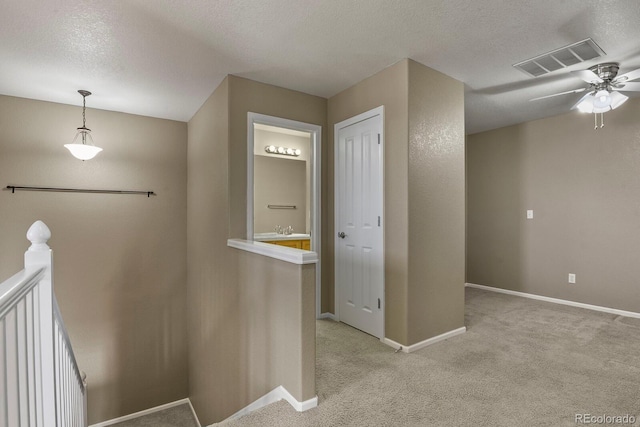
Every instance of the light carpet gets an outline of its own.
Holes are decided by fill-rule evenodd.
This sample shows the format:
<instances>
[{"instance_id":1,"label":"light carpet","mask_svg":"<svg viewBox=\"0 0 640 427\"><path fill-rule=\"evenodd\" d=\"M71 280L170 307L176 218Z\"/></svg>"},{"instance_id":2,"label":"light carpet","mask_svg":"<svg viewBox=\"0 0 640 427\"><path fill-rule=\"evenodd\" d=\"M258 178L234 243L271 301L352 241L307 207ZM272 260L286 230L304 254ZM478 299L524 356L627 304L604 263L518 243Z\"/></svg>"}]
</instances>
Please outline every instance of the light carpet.
<instances>
[{"instance_id":1,"label":"light carpet","mask_svg":"<svg viewBox=\"0 0 640 427\"><path fill-rule=\"evenodd\" d=\"M194 417L191 408L187 403L142 416L134 419L113 424L111 427L198 427L198 424Z\"/></svg>"},{"instance_id":2,"label":"light carpet","mask_svg":"<svg viewBox=\"0 0 640 427\"><path fill-rule=\"evenodd\" d=\"M632 415L637 419L630 425L640 426L640 320L485 291L466 288L466 333L409 354L397 353L376 339L341 323L325 320L317 322L317 388L319 407L299 414L285 400L274 403L241 418L220 423L223 427L249 426L576 426L576 414L617 416Z\"/></svg>"}]
</instances>

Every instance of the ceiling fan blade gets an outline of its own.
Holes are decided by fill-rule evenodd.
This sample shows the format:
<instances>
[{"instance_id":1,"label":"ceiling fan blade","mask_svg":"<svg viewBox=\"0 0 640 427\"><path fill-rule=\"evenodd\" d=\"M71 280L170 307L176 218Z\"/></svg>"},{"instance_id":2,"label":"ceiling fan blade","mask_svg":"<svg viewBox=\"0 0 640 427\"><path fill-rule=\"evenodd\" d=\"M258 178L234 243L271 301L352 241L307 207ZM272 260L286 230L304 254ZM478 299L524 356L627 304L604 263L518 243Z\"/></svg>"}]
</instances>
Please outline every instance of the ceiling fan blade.
<instances>
[{"instance_id":1,"label":"ceiling fan blade","mask_svg":"<svg viewBox=\"0 0 640 427\"><path fill-rule=\"evenodd\" d=\"M532 101L540 100L557 96L569 94L578 93L582 92L586 90L586 88L579 88L577 89L563 92L544 96L531 99L529 100Z\"/></svg>"},{"instance_id":2,"label":"ceiling fan blade","mask_svg":"<svg viewBox=\"0 0 640 427\"><path fill-rule=\"evenodd\" d=\"M622 75L618 76L614 79L614 82L619 83L621 83L627 81L631 81L640 78L640 69L636 69L636 70L631 71Z\"/></svg>"},{"instance_id":3,"label":"ceiling fan blade","mask_svg":"<svg viewBox=\"0 0 640 427\"><path fill-rule=\"evenodd\" d=\"M631 92L629 91L636 92L636 91L640 92L640 82L631 82L629 83L618 83L615 87L617 91L626 92Z\"/></svg>"},{"instance_id":4,"label":"ceiling fan blade","mask_svg":"<svg viewBox=\"0 0 640 427\"><path fill-rule=\"evenodd\" d=\"M579 70L577 71L572 71L572 73L576 75L586 82L589 83L603 83L601 82L605 81L596 74L590 70Z\"/></svg>"}]
</instances>

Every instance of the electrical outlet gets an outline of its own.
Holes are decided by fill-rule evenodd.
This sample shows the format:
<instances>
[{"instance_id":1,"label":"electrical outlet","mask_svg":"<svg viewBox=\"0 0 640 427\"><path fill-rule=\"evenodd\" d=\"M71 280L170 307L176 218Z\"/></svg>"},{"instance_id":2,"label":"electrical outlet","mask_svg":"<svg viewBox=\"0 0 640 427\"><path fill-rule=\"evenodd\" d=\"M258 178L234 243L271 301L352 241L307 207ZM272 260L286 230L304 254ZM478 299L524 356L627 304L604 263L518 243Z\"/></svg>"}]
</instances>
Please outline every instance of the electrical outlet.
<instances>
[{"instance_id":1,"label":"electrical outlet","mask_svg":"<svg viewBox=\"0 0 640 427\"><path fill-rule=\"evenodd\" d=\"M533 219L533 210L527 210L526 213L526 218L529 219Z\"/></svg>"},{"instance_id":2,"label":"electrical outlet","mask_svg":"<svg viewBox=\"0 0 640 427\"><path fill-rule=\"evenodd\" d=\"M576 282L576 275L572 273L569 273L568 276L568 283L573 284L577 283Z\"/></svg>"}]
</instances>

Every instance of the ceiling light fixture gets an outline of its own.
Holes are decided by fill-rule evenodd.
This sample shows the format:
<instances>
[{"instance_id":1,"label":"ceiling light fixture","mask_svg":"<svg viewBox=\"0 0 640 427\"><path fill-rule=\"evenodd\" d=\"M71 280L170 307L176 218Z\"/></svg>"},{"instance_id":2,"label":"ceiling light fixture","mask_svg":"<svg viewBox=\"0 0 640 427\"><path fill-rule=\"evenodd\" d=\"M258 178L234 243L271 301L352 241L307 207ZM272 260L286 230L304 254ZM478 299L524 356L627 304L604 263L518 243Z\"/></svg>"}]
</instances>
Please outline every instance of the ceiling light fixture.
<instances>
[{"instance_id":1,"label":"ceiling light fixture","mask_svg":"<svg viewBox=\"0 0 640 427\"><path fill-rule=\"evenodd\" d=\"M91 135L91 129L86 127L86 97L92 94L91 92L84 90L77 90L83 96L83 111L82 109L83 122L82 127L77 128L77 133L72 143L63 145L71 152L71 154L75 157L81 160L88 160L94 158L102 149L102 148L95 146ZM81 137L81 143L75 143L79 136Z\"/></svg>"},{"instance_id":2,"label":"ceiling light fixture","mask_svg":"<svg viewBox=\"0 0 640 427\"><path fill-rule=\"evenodd\" d=\"M594 114L594 129L596 129L604 127L604 113L616 109L629 99L627 96L614 89L624 90L626 80L628 80L629 74L621 76L616 79L619 68L619 64L615 63L605 63L596 65L587 70L579 72L584 80L590 83L591 87L588 93L581 98L574 106L581 112ZM598 126L598 113L600 118ZM631 87L628 89L635 89Z\"/></svg>"},{"instance_id":3,"label":"ceiling light fixture","mask_svg":"<svg viewBox=\"0 0 640 427\"><path fill-rule=\"evenodd\" d=\"M577 109L581 112L594 114L594 129L596 129L604 127L604 113L615 109L619 107L627 101L629 97L619 92L640 92L640 82L629 82L633 80L640 79L640 69L634 70L622 75L618 76L619 67L619 63L601 63L593 66L586 70L573 71L573 73L589 84L588 88L579 88L572 90L536 98L532 99L531 101L546 99L561 95L572 94L586 91L586 93L571 109ZM600 125L598 125L598 113L599 117Z\"/></svg>"}]
</instances>

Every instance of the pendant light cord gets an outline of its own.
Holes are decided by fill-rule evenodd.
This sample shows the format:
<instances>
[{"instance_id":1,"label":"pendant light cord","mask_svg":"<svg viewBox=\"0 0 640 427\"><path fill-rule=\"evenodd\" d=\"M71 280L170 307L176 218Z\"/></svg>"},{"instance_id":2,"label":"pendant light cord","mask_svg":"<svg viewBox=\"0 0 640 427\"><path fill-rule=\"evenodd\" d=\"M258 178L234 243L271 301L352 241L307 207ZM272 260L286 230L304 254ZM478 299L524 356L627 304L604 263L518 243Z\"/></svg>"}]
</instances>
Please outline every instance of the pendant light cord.
<instances>
[{"instance_id":1,"label":"pendant light cord","mask_svg":"<svg viewBox=\"0 0 640 427\"><path fill-rule=\"evenodd\" d=\"M83 145L86 145L86 129L87 131L86 124L86 94L82 93L81 93L83 97L83 110L82 112L83 122L81 134L82 142Z\"/></svg>"},{"instance_id":2,"label":"pendant light cord","mask_svg":"<svg viewBox=\"0 0 640 427\"><path fill-rule=\"evenodd\" d=\"M86 95L83 94L83 128L86 128L86 112L85 114L86 108Z\"/></svg>"},{"instance_id":3,"label":"pendant light cord","mask_svg":"<svg viewBox=\"0 0 640 427\"><path fill-rule=\"evenodd\" d=\"M83 124L81 128L77 128L80 130L80 129L90 131L86 126L86 97L92 94L91 93L91 92L84 90L78 90L78 94L79 92L83 98L83 107L82 112Z\"/></svg>"},{"instance_id":4,"label":"pendant light cord","mask_svg":"<svg viewBox=\"0 0 640 427\"><path fill-rule=\"evenodd\" d=\"M86 96L90 95L91 93L87 91L81 90L77 91L83 96L83 109L82 111L83 123L82 127L77 129L81 130L82 144L86 146L86 139L87 133L89 130L86 126Z\"/></svg>"}]
</instances>

